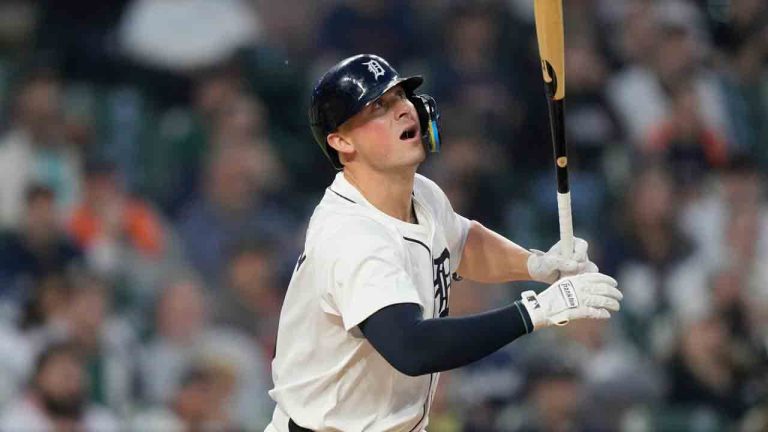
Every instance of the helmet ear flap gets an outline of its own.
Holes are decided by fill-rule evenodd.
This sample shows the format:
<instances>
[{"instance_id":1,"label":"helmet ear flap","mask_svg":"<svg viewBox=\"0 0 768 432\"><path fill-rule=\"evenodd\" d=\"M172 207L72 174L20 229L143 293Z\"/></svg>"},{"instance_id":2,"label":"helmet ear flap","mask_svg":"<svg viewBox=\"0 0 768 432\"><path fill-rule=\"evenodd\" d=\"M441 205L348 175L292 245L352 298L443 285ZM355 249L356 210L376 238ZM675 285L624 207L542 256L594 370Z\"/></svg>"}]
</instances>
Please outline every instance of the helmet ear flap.
<instances>
[{"instance_id":1,"label":"helmet ear flap","mask_svg":"<svg viewBox=\"0 0 768 432\"><path fill-rule=\"evenodd\" d=\"M430 96L423 93L418 95L411 95L407 98L414 104L418 115L422 137L421 135L423 145L428 153L435 153L439 152L441 144L440 125L440 115L437 109L435 100Z\"/></svg>"}]
</instances>

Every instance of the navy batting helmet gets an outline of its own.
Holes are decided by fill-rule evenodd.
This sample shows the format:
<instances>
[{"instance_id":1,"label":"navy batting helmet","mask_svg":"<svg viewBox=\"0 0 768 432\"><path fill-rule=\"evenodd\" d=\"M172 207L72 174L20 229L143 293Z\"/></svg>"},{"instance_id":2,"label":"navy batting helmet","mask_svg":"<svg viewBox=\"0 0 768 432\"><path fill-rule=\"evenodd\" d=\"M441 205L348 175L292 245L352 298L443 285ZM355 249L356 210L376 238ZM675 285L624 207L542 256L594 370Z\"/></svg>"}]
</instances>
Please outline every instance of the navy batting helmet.
<instances>
[{"instance_id":1,"label":"navy batting helmet","mask_svg":"<svg viewBox=\"0 0 768 432\"><path fill-rule=\"evenodd\" d=\"M327 142L327 135L335 131L342 124L396 85L402 85L408 98L416 108L420 123L423 143L428 152L438 152L440 147L439 116L434 99L426 94L415 95L415 91L423 81L422 76L400 77L396 70L384 59L376 55L360 54L343 60L327 71L314 87L309 112L310 126L314 137L324 153L336 169L343 169L338 154Z\"/></svg>"}]
</instances>

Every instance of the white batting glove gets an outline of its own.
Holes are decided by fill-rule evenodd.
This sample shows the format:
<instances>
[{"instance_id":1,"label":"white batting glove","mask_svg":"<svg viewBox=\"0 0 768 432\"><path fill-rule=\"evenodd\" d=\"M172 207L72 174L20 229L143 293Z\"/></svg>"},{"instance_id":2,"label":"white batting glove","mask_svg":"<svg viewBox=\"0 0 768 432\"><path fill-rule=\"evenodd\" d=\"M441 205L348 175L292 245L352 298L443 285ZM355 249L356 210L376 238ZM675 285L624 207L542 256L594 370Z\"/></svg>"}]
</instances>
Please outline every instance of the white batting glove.
<instances>
[{"instance_id":1,"label":"white batting glove","mask_svg":"<svg viewBox=\"0 0 768 432\"><path fill-rule=\"evenodd\" d=\"M529 314L535 330L555 325L561 326L566 324L571 320L587 318L598 319L609 319L611 312L619 311L622 294L616 287L617 283L614 279L606 275L598 273L586 273L561 279L537 295L534 291L523 291L521 303L526 307Z\"/></svg>"},{"instance_id":2,"label":"white batting glove","mask_svg":"<svg viewBox=\"0 0 768 432\"><path fill-rule=\"evenodd\" d=\"M531 249L532 254L528 257L527 266L528 272L533 280L550 284L563 277L585 273L594 273L598 272L598 267L588 259L588 244L585 240L578 238L574 238L574 251L570 256L566 254L562 254L560 241L551 247L546 253L535 249Z\"/></svg>"}]
</instances>

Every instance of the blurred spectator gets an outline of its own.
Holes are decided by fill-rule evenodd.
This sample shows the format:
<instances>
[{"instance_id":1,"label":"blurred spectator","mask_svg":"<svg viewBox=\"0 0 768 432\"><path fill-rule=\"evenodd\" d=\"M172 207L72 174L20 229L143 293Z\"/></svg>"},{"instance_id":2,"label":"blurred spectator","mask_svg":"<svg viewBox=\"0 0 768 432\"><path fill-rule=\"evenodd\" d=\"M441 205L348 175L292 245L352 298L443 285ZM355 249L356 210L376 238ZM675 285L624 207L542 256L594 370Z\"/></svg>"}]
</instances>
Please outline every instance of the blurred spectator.
<instances>
[{"instance_id":1,"label":"blurred spectator","mask_svg":"<svg viewBox=\"0 0 768 432\"><path fill-rule=\"evenodd\" d=\"M713 274L711 279L712 299L711 313L722 320L722 324L729 336L729 360L734 372L743 383L744 392L741 396L746 407L768 396L768 389L764 380L767 370L768 351L764 345L766 316L765 299L753 293L747 284L747 275L736 268L727 268Z\"/></svg>"},{"instance_id":2,"label":"blurred spectator","mask_svg":"<svg viewBox=\"0 0 768 432\"><path fill-rule=\"evenodd\" d=\"M219 290L214 298L214 318L217 323L237 328L253 337L257 341L265 353L273 354L283 293L283 289L278 285L277 264L273 245L268 241L253 241L245 245L238 247L229 262L227 268L226 286Z\"/></svg>"},{"instance_id":3,"label":"blurred spectator","mask_svg":"<svg viewBox=\"0 0 768 432\"><path fill-rule=\"evenodd\" d=\"M571 323L561 332L548 334L551 338L540 341L542 345L546 344L549 355L563 357L576 368L582 380L581 394L584 396L580 404L584 426L589 430L603 431L620 430L623 421L628 412L636 406L650 405L658 402L663 394L663 375L658 372L648 356L622 337L616 326L609 322L597 320L587 320L577 323Z\"/></svg>"},{"instance_id":4,"label":"blurred spectator","mask_svg":"<svg viewBox=\"0 0 768 432\"><path fill-rule=\"evenodd\" d=\"M233 390L234 395L228 403L234 420L243 424L267 424L273 406L266 393L268 389L268 369L266 357L247 335L231 328L212 325L206 295L199 283L192 279L182 278L171 280L164 288L157 304L154 334L144 346L141 356L142 374L145 390L145 400L153 404L169 402L177 391L176 384L184 371L201 361L217 364L229 368L237 385Z\"/></svg>"},{"instance_id":5,"label":"blurred spectator","mask_svg":"<svg viewBox=\"0 0 768 432\"><path fill-rule=\"evenodd\" d=\"M221 109L217 113L216 121L211 124L211 143L214 148L229 146L240 147L268 144L268 138L264 131L268 128L265 109L261 101L256 98L241 94L234 97L226 104L221 104ZM271 161L274 169L276 161ZM273 175L278 173L269 173Z\"/></svg>"},{"instance_id":6,"label":"blurred spectator","mask_svg":"<svg viewBox=\"0 0 768 432\"><path fill-rule=\"evenodd\" d=\"M553 432L575 432L588 430L584 423L584 413L580 410L582 383L578 373L574 368L564 364L568 360L550 358L537 360L527 374L527 387L525 405L513 407L503 415L498 424L490 428L467 429L475 431Z\"/></svg>"},{"instance_id":7,"label":"blurred spectator","mask_svg":"<svg viewBox=\"0 0 768 432\"><path fill-rule=\"evenodd\" d=\"M166 402L173 392L173 384L179 379L178 375L186 366L197 339L205 330L206 318L205 296L196 281L180 279L164 286L154 313L154 332L150 340L145 343L142 358L142 374L144 385L145 397L152 402Z\"/></svg>"},{"instance_id":8,"label":"blurred spectator","mask_svg":"<svg viewBox=\"0 0 768 432\"><path fill-rule=\"evenodd\" d=\"M242 96L246 88L239 65L233 61L228 61L213 66L199 73L196 77L196 85L193 95L193 100L197 115L207 124L213 124L223 111L234 104L237 99Z\"/></svg>"},{"instance_id":9,"label":"blurred spectator","mask_svg":"<svg viewBox=\"0 0 768 432\"><path fill-rule=\"evenodd\" d=\"M24 300L16 316L9 317L0 327L0 388L0 406L18 392L29 379L34 359L45 346L61 337L61 325L68 311L72 288L69 279L61 274L49 273L35 280Z\"/></svg>"},{"instance_id":10,"label":"blurred spectator","mask_svg":"<svg viewBox=\"0 0 768 432\"><path fill-rule=\"evenodd\" d=\"M263 29L264 44L284 52L291 58L308 58L317 54L316 50L317 46L316 39L320 22L324 17L328 7L334 5L328 2L313 2L309 3L303 0L285 0L277 2L270 0L255 0Z\"/></svg>"},{"instance_id":11,"label":"blurred spectator","mask_svg":"<svg viewBox=\"0 0 768 432\"><path fill-rule=\"evenodd\" d=\"M228 378L222 375L221 371L206 365L197 365L190 368L183 373L173 395L170 399L165 408L155 408L139 414L132 422L133 428L141 431L160 432L214 431L220 432L237 431L245 430L233 421L227 409L227 403L231 393L226 382Z\"/></svg>"},{"instance_id":12,"label":"blurred spectator","mask_svg":"<svg viewBox=\"0 0 768 432\"><path fill-rule=\"evenodd\" d=\"M182 212L177 225L178 232L184 244L186 256L210 286L221 286L227 256L241 240L267 233L280 233L291 232L290 218L282 207L274 201L265 189L270 179L265 175L275 168L271 165L270 148L265 146L225 146L213 152L206 171L201 196L194 201Z\"/></svg>"},{"instance_id":13,"label":"blurred spectator","mask_svg":"<svg viewBox=\"0 0 768 432\"><path fill-rule=\"evenodd\" d=\"M624 331L641 349L655 359L668 357L673 347L673 326L678 314L696 313L707 305L706 282L708 268L696 254L691 242L677 226L676 221L680 204L669 172L658 166L647 166L634 173L634 182L627 194L626 213L623 218L623 226L618 238L609 242L605 249L605 259L601 267L610 274L615 274L625 296L619 319L624 323Z\"/></svg>"},{"instance_id":14,"label":"blurred spectator","mask_svg":"<svg viewBox=\"0 0 768 432\"><path fill-rule=\"evenodd\" d=\"M732 0L725 5L718 8L712 8L713 11L718 12L714 17L713 36L714 42L726 53L741 41L751 37L758 41L753 32L758 28L765 25L768 20L768 6L760 0Z\"/></svg>"},{"instance_id":15,"label":"blurred spectator","mask_svg":"<svg viewBox=\"0 0 768 432\"><path fill-rule=\"evenodd\" d=\"M768 301L768 297L762 287L766 277L763 264L768 258L768 203L765 197L765 179L754 160L746 156L740 156L735 158L719 171L719 175L698 199L690 202L684 209L680 222L682 228L692 240L710 265L716 267L732 267L743 274L749 287L753 301L760 302Z\"/></svg>"},{"instance_id":16,"label":"blurred spectator","mask_svg":"<svg viewBox=\"0 0 768 432\"><path fill-rule=\"evenodd\" d=\"M500 51L500 40L502 35L503 11L492 4L459 4L449 10L443 28L443 44L431 59L429 84L433 89L434 97L440 101L445 117L452 120L446 124L446 131L464 133L482 131L487 135L509 140L509 135L522 125L520 102L515 98L504 71L494 55Z\"/></svg>"},{"instance_id":17,"label":"blurred spectator","mask_svg":"<svg viewBox=\"0 0 768 432\"><path fill-rule=\"evenodd\" d=\"M501 161L503 157L498 146L487 138L478 134L447 135L452 144L443 150L439 158L429 158L423 171L441 186L448 196L455 211L472 219L481 220L490 227L500 227L502 214L499 210L499 204L506 191L500 181L504 175Z\"/></svg>"},{"instance_id":18,"label":"blurred spectator","mask_svg":"<svg viewBox=\"0 0 768 432\"><path fill-rule=\"evenodd\" d=\"M135 359L131 353L135 351L137 342L132 331L123 320L112 312L106 287L101 281L90 275L82 275L66 278L61 275L48 275L40 281L17 321L15 329L0 327L0 354L4 359L0 372L4 382L10 385L29 378L31 361L45 345L53 341L67 340L77 348L90 379L88 394L89 400L108 406L117 414L124 415L129 408L135 393L134 384L136 377Z\"/></svg>"},{"instance_id":19,"label":"blurred spectator","mask_svg":"<svg viewBox=\"0 0 768 432\"><path fill-rule=\"evenodd\" d=\"M24 339L31 340L36 339L35 332L44 333L53 329L63 320L68 310L73 290L71 278L64 274L58 273L49 273L38 279L26 301L17 321L17 325L20 330L27 333Z\"/></svg>"},{"instance_id":20,"label":"blurred spectator","mask_svg":"<svg viewBox=\"0 0 768 432\"><path fill-rule=\"evenodd\" d=\"M677 183L693 190L699 189L706 172L724 166L728 159L728 149L725 140L709 125L703 119L700 112L700 101L694 89L686 82L676 84L670 95L671 111L664 121L650 130L646 141L641 149L647 158L662 160L668 165L676 177Z\"/></svg>"},{"instance_id":21,"label":"blurred spectator","mask_svg":"<svg viewBox=\"0 0 768 432\"><path fill-rule=\"evenodd\" d=\"M233 105L245 90L240 70L236 64L228 62L202 71L195 76L191 107L180 106L167 110L159 116L153 138L141 144L141 155L144 189L170 216L176 216L180 207L192 198L193 194L198 191L200 174L204 170L205 158L209 155L212 145L210 136L212 128L226 108Z\"/></svg>"},{"instance_id":22,"label":"blurred spectator","mask_svg":"<svg viewBox=\"0 0 768 432\"><path fill-rule=\"evenodd\" d=\"M712 313L693 320L679 329L680 345L674 357L668 365L668 370L670 377L669 402L678 407L683 406L687 408L704 408L717 417L721 416L732 419L738 418L745 410L745 391L743 377L736 368L731 336L722 319Z\"/></svg>"},{"instance_id":23,"label":"blurred spectator","mask_svg":"<svg viewBox=\"0 0 768 432\"><path fill-rule=\"evenodd\" d=\"M0 140L0 224L7 227L14 227L18 226L24 205L24 195L30 184L40 184L50 187L55 193L58 209L67 212L79 198L80 165L78 149L71 145L64 134L61 101L61 83L57 75L50 69L40 68L25 75L13 100L12 122L8 131Z\"/></svg>"},{"instance_id":24,"label":"blurred spectator","mask_svg":"<svg viewBox=\"0 0 768 432\"><path fill-rule=\"evenodd\" d=\"M7 406L0 415L0 429L4 432L27 432L31 431L48 432L107 432L119 430L116 418L107 410L87 401L88 382L84 364L76 348L68 343L60 343L49 346L37 359L28 390Z\"/></svg>"},{"instance_id":25,"label":"blurred spectator","mask_svg":"<svg viewBox=\"0 0 768 432\"><path fill-rule=\"evenodd\" d=\"M96 277L85 275L74 279L75 287L70 296L67 308L59 323L61 332L78 348L90 379L89 400L107 406L120 416L125 415L129 410L136 391L134 385L136 381L137 361L134 355L137 348L137 341L133 331L124 320L113 314L107 285Z\"/></svg>"},{"instance_id":26,"label":"blurred spectator","mask_svg":"<svg viewBox=\"0 0 768 432\"><path fill-rule=\"evenodd\" d=\"M759 163L763 170L768 169L768 148L765 144L768 140L768 12L765 12L763 22L756 22L751 29L736 37L729 44L726 58L728 62L725 72L725 90L728 97L730 121L734 124L734 135L738 145L738 150L749 155ZM751 1L740 1L735 4L747 4Z\"/></svg>"},{"instance_id":27,"label":"blurred spectator","mask_svg":"<svg viewBox=\"0 0 768 432\"><path fill-rule=\"evenodd\" d=\"M5 2L0 6L2 19L0 23L0 44L6 52L26 48L29 42L29 38L34 31L37 23L37 16L36 5L22 0L10 0Z\"/></svg>"},{"instance_id":28,"label":"blurred spectator","mask_svg":"<svg viewBox=\"0 0 768 432\"><path fill-rule=\"evenodd\" d=\"M106 162L92 162L87 168L84 199L75 210L69 222L69 229L77 243L85 250L89 264L103 275L113 275L126 270L126 260L136 256L154 259L159 259L165 251L165 235L163 226L157 216L146 202L130 196L124 191L116 174L114 165Z\"/></svg>"},{"instance_id":29,"label":"blurred spectator","mask_svg":"<svg viewBox=\"0 0 768 432\"><path fill-rule=\"evenodd\" d=\"M318 42L321 53L320 58L336 59L361 53L374 53L383 57L394 64L400 64L409 59L413 53L414 28L409 3L401 0L342 0L330 9L321 25Z\"/></svg>"},{"instance_id":30,"label":"blurred spectator","mask_svg":"<svg viewBox=\"0 0 768 432\"><path fill-rule=\"evenodd\" d=\"M643 68L651 68L654 62L653 58L658 40L659 23L655 15L654 2L642 0L631 0L623 3L628 3L623 15L618 18L619 26L614 30L618 35L618 50L624 62Z\"/></svg>"},{"instance_id":31,"label":"blurred spectator","mask_svg":"<svg viewBox=\"0 0 768 432\"><path fill-rule=\"evenodd\" d=\"M629 14L625 20L647 19L651 20L646 36L654 38L650 53L649 64L630 63L618 74L611 79L608 88L608 94L627 128L631 141L637 145L647 140L653 126L661 123L671 111L670 91L682 82L689 82L697 95L703 121L712 127L719 136L731 139L732 127L727 121L725 97L716 72L703 65L707 55L707 39L702 35L703 25L699 11L687 1L675 0L666 2L656 2L650 11L639 17Z\"/></svg>"},{"instance_id":32,"label":"blurred spectator","mask_svg":"<svg viewBox=\"0 0 768 432\"><path fill-rule=\"evenodd\" d=\"M242 148L247 152L242 155L247 158L248 168L253 182L258 185L262 194L271 194L285 187L287 174L269 134L269 120L262 102L256 97L241 95L233 100L230 104L224 106L211 130L211 144L214 149L228 147Z\"/></svg>"},{"instance_id":33,"label":"blurred spectator","mask_svg":"<svg viewBox=\"0 0 768 432\"><path fill-rule=\"evenodd\" d=\"M740 426L740 431L745 432L759 432L768 429L768 407L765 402L751 408L751 409L745 416Z\"/></svg>"},{"instance_id":34,"label":"blurred spectator","mask_svg":"<svg viewBox=\"0 0 768 432\"><path fill-rule=\"evenodd\" d=\"M53 191L49 188L32 184L26 192L24 213L19 231L5 233L0 242L0 279L2 283L0 294L1 301L9 301L18 306L30 295L31 287L36 279L51 273L63 273L82 264L82 252L64 233L60 226L55 207Z\"/></svg>"}]
</instances>

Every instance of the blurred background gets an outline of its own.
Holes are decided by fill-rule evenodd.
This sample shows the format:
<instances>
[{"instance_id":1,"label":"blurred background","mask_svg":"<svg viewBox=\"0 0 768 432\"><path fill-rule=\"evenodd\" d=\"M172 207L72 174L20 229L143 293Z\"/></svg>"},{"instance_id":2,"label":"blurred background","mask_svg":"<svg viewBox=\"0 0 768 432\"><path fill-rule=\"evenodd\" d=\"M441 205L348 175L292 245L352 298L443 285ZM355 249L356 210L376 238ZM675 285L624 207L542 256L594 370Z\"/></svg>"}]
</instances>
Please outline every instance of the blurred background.
<instances>
[{"instance_id":1,"label":"blurred background","mask_svg":"<svg viewBox=\"0 0 768 432\"><path fill-rule=\"evenodd\" d=\"M420 169L445 188L457 212L480 221L526 247L547 248L558 238L554 175L547 113L533 24L532 0L323 0L3 0L0 9L0 431L261 431L272 414L270 365L281 303L310 214L335 174L311 138L306 115L310 89L323 70L347 55L366 52L382 55L404 74L422 73L443 114L444 150ZM765 174L768 167L768 4L763 0L566 0L567 125L576 234L589 240L591 259L616 278L625 294L624 309L609 322L581 322L520 340L474 365L443 374L430 421L430 432L531 431L767 431L768 427L768 217ZM454 314L473 313L510 302L531 285L476 286L466 281L454 285L450 307Z\"/></svg>"}]
</instances>

